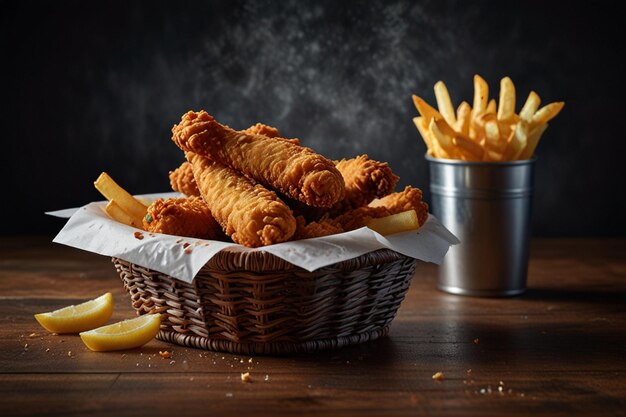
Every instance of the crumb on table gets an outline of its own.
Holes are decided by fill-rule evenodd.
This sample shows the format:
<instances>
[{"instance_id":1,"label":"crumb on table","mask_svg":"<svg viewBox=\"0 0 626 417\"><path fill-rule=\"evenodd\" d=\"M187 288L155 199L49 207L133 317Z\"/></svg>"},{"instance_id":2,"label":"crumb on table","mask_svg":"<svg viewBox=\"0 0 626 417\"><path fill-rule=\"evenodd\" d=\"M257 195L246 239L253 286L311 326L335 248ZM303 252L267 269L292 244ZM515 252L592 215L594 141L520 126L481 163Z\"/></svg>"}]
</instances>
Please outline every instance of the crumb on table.
<instances>
[{"instance_id":1,"label":"crumb on table","mask_svg":"<svg viewBox=\"0 0 626 417\"><path fill-rule=\"evenodd\" d=\"M445 376L443 372L439 371L432 375L432 379L437 381L441 381L444 380Z\"/></svg>"}]
</instances>

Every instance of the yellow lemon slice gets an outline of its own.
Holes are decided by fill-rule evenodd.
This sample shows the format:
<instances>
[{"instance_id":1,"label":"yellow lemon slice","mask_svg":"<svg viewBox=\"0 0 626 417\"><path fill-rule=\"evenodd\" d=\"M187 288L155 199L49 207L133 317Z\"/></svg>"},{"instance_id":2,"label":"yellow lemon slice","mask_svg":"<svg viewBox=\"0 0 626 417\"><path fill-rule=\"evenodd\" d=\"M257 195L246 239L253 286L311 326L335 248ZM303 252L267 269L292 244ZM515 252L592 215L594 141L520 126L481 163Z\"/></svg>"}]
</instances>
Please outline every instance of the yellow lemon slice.
<instances>
[{"instance_id":1,"label":"yellow lemon slice","mask_svg":"<svg viewBox=\"0 0 626 417\"><path fill-rule=\"evenodd\" d=\"M107 293L99 297L78 305L73 305L50 312L38 314L35 314L35 318L46 330L56 333L78 333L82 331L89 330L103 325L108 321L112 314L113 308L113 298L111 293Z\"/></svg>"},{"instance_id":2,"label":"yellow lemon slice","mask_svg":"<svg viewBox=\"0 0 626 417\"><path fill-rule=\"evenodd\" d=\"M136 318L123 321L88 331L80 333L81 339L88 348L94 351L101 351L122 350L135 348L143 345L153 339L157 334L159 330L162 317L158 314L149 314L140 316Z\"/></svg>"}]
</instances>

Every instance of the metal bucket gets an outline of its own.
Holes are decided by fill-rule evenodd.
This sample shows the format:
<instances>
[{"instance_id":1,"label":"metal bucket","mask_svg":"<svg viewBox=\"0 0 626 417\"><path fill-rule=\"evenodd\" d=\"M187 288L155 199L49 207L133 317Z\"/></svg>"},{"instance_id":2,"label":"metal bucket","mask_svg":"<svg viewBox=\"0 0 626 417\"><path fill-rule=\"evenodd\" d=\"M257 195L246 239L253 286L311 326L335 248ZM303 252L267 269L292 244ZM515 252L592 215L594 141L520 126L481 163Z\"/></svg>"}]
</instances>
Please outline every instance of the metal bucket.
<instances>
[{"instance_id":1,"label":"metal bucket","mask_svg":"<svg viewBox=\"0 0 626 417\"><path fill-rule=\"evenodd\" d=\"M534 165L536 159L506 162L471 162L433 158L426 155L430 168L431 203L433 214L453 233L460 239L461 243L451 247L439 269L438 287L444 291L456 294L479 296L511 296L523 293L526 287L529 251L530 225L534 178Z\"/></svg>"}]
</instances>

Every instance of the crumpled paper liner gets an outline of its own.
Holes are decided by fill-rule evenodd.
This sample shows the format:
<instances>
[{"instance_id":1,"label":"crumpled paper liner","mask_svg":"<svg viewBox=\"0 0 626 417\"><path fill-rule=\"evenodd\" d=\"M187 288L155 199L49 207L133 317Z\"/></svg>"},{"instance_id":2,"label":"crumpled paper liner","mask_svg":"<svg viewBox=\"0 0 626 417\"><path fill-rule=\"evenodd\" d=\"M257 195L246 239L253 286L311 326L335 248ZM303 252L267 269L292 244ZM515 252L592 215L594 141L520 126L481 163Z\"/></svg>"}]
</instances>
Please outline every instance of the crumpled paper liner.
<instances>
[{"instance_id":1,"label":"crumpled paper liner","mask_svg":"<svg viewBox=\"0 0 626 417\"><path fill-rule=\"evenodd\" d=\"M458 244L459 240L431 215L419 230L383 236L365 227L354 231L318 238L288 242L252 249L235 243L214 241L146 232L120 223L108 217L104 210L107 202L93 202L77 209L68 209L45 213L56 217L69 218L68 222L52 241L103 255L120 258L126 261L155 270L186 282L191 283L196 274L215 254L227 248L235 248L242 251L265 251L306 270L313 271L328 265L354 258L379 249L388 248L404 255L424 261L440 264L451 245ZM174 192L136 196L140 199L149 201L160 197L165 198L179 195Z\"/></svg>"}]
</instances>

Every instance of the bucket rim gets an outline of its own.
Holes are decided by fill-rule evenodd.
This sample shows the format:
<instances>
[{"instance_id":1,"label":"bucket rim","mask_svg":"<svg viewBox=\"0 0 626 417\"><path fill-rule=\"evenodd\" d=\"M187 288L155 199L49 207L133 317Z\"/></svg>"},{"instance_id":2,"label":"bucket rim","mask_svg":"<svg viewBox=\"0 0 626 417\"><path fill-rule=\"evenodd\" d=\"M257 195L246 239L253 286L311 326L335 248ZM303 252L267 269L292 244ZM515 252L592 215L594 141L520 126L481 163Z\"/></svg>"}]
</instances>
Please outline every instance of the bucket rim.
<instances>
[{"instance_id":1,"label":"bucket rim","mask_svg":"<svg viewBox=\"0 0 626 417\"><path fill-rule=\"evenodd\" d=\"M478 161L468 161L453 159L436 158L431 156L426 153L424 156L426 160L432 163L448 165L480 166L512 166L529 165L533 164L537 161L538 157L537 155L533 155L530 159L509 161L496 162Z\"/></svg>"}]
</instances>

